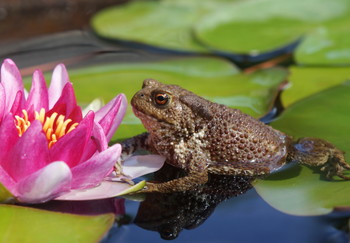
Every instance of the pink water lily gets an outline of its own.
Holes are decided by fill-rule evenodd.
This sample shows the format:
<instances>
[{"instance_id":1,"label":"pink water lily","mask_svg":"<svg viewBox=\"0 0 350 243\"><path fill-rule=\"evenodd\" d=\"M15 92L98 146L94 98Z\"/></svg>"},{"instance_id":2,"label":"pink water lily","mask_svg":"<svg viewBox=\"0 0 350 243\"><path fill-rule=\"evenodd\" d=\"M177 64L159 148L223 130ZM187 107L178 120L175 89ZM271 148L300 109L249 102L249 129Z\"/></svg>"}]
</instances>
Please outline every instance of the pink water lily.
<instances>
[{"instance_id":1,"label":"pink water lily","mask_svg":"<svg viewBox=\"0 0 350 243\"><path fill-rule=\"evenodd\" d=\"M100 184L106 176L110 174L114 164L120 156L121 147L118 143L108 148L108 143L118 127L125 113L127 102L123 94L118 95L102 108L96 112L90 111L83 117L81 108L77 104L73 88L64 65L58 65L53 72L50 87L47 88L45 80L40 70L36 70L33 75L32 86L28 94L24 89L20 73L13 60L5 59L1 67L0 103L0 182L19 201L29 203L36 203L48 201L71 191L93 188Z\"/></svg>"}]
</instances>

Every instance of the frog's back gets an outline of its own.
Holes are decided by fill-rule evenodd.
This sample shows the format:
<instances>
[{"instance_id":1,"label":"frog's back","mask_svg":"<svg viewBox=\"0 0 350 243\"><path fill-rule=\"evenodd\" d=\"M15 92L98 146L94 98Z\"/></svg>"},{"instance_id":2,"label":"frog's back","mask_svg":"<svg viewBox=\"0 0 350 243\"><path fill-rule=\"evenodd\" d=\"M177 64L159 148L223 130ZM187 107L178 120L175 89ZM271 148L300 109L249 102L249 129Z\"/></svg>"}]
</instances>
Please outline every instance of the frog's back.
<instances>
[{"instance_id":1,"label":"frog's back","mask_svg":"<svg viewBox=\"0 0 350 243\"><path fill-rule=\"evenodd\" d=\"M243 174L252 175L265 174L279 168L284 164L286 155L286 145L288 138L284 134L261 122L247 115L236 109L232 109L222 105L218 105L213 103L211 109L214 115L208 124L205 139L207 147L205 148L209 151L210 157L209 171L213 173L222 174Z\"/></svg>"}]
</instances>

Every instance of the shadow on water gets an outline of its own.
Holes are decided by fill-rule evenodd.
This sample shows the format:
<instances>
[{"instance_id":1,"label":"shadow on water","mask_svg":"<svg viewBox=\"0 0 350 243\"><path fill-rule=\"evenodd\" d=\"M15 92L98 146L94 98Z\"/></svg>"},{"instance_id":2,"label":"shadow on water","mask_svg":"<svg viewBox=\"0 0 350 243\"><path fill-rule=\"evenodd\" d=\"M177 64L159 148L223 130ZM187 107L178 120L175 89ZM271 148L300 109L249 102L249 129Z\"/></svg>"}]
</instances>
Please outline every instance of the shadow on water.
<instances>
[{"instance_id":1,"label":"shadow on water","mask_svg":"<svg viewBox=\"0 0 350 243\"><path fill-rule=\"evenodd\" d=\"M165 194L159 193L153 193L146 195L146 199L141 203L136 217L134 221L136 225L148 230L157 231L163 239L175 239L183 229L192 229L196 228L206 221L208 217L212 214L218 204L227 199L244 193L252 187L251 182L253 178L230 176L210 175L209 180L206 184L197 187L190 191ZM174 168L169 165L165 165L155 176L155 180L162 182L171 179L178 178L183 176L180 170Z\"/></svg>"},{"instance_id":2,"label":"shadow on water","mask_svg":"<svg viewBox=\"0 0 350 243\"><path fill-rule=\"evenodd\" d=\"M209 181L204 185L196 187L192 191L167 194L155 193L145 195L145 200L139 203L126 201L127 214L135 214L133 224L113 228L102 243L125 242L140 242L144 239L154 242L163 242L163 240L171 240L175 242L242 242L246 243L255 242L279 242L336 243L343 243L348 242L348 215L340 213L323 216L301 217L284 214L274 209L261 199L252 188L252 178L229 176L210 175ZM155 174L154 180L161 182L184 176L183 171L166 164L162 169Z\"/></svg>"}]
</instances>

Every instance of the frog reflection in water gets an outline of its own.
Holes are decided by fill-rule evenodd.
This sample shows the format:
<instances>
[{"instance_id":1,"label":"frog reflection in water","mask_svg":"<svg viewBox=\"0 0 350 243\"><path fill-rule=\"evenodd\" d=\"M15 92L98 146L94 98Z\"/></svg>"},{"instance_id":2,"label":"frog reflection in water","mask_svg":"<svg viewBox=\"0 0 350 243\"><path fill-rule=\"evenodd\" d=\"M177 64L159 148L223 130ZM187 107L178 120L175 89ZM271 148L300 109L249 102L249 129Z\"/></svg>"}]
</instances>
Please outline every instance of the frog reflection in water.
<instances>
[{"instance_id":1,"label":"frog reflection in water","mask_svg":"<svg viewBox=\"0 0 350 243\"><path fill-rule=\"evenodd\" d=\"M254 178L242 176L234 176L209 174L209 179L207 183L202 185L196 186L195 190L191 190L171 193L148 193L145 198L140 204L137 214L134 220L135 224L144 229L152 231L157 231L163 239L169 240L177 238L180 233L183 229L191 230L201 226L214 211L217 205L225 200L242 194L249 190L252 186L251 182ZM154 173L155 180L161 182L168 181L175 178L179 178L184 176L185 172L166 163L161 169Z\"/></svg>"},{"instance_id":2,"label":"frog reflection in water","mask_svg":"<svg viewBox=\"0 0 350 243\"><path fill-rule=\"evenodd\" d=\"M343 174L344 170L350 169L350 165L345 162L344 153L327 141L316 138L302 138L295 142L288 136L236 109L232 109L220 104L213 103L193 93L178 86L164 84L152 79L148 79L143 82L142 89L133 96L131 103L134 113L142 122L148 132L138 135L123 142L123 154L129 154L140 148L165 156L168 163L176 167L184 169L188 174L184 177L161 183L147 183L143 191L150 192L169 192L190 190L193 186L205 183L208 179L208 173L227 175L237 175L254 177L268 174L290 161L296 161L302 164L320 167L326 177L330 179L334 176L338 176L344 179L350 179Z\"/></svg>"}]
</instances>

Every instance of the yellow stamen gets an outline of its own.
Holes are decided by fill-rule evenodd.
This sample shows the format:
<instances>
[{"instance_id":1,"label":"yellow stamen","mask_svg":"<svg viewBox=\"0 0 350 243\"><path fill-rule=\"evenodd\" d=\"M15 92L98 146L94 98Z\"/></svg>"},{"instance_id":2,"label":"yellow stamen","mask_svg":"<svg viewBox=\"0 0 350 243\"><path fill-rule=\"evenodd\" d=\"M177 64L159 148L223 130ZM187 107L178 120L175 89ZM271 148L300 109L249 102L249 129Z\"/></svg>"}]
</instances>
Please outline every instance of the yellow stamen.
<instances>
[{"instance_id":1,"label":"yellow stamen","mask_svg":"<svg viewBox=\"0 0 350 243\"><path fill-rule=\"evenodd\" d=\"M35 119L40 121L43 125L45 117L45 110L46 109L42 108L41 107L40 112L39 114L36 110L35 113Z\"/></svg>"},{"instance_id":2,"label":"yellow stamen","mask_svg":"<svg viewBox=\"0 0 350 243\"><path fill-rule=\"evenodd\" d=\"M78 123L75 123L71 125L67 132L68 133L75 129L78 125Z\"/></svg>"},{"instance_id":3,"label":"yellow stamen","mask_svg":"<svg viewBox=\"0 0 350 243\"><path fill-rule=\"evenodd\" d=\"M56 143L58 139L75 129L78 125L78 123L72 123L72 120L70 119L65 120L65 116L61 115L58 115L58 113L54 113L50 116L46 116L45 109L41 108L40 112L35 111L34 114L35 120L39 120L43 125L43 132L45 133L48 143L49 148ZM25 131L27 130L31 123L30 123L28 114L26 110L22 110L23 117L15 115L15 124L18 131L19 136L22 136Z\"/></svg>"},{"instance_id":4,"label":"yellow stamen","mask_svg":"<svg viewBox=\"0 0 350 243\"><path fill-rule=\"evenodd\" d=\"M48 128L53 127L53 125L55 120L58 115L57 113L53 113L50 117L46 117L46 119L44 123L43 124L43 128L44 132L46 132Z\"/></svg>"}]
</instances>

